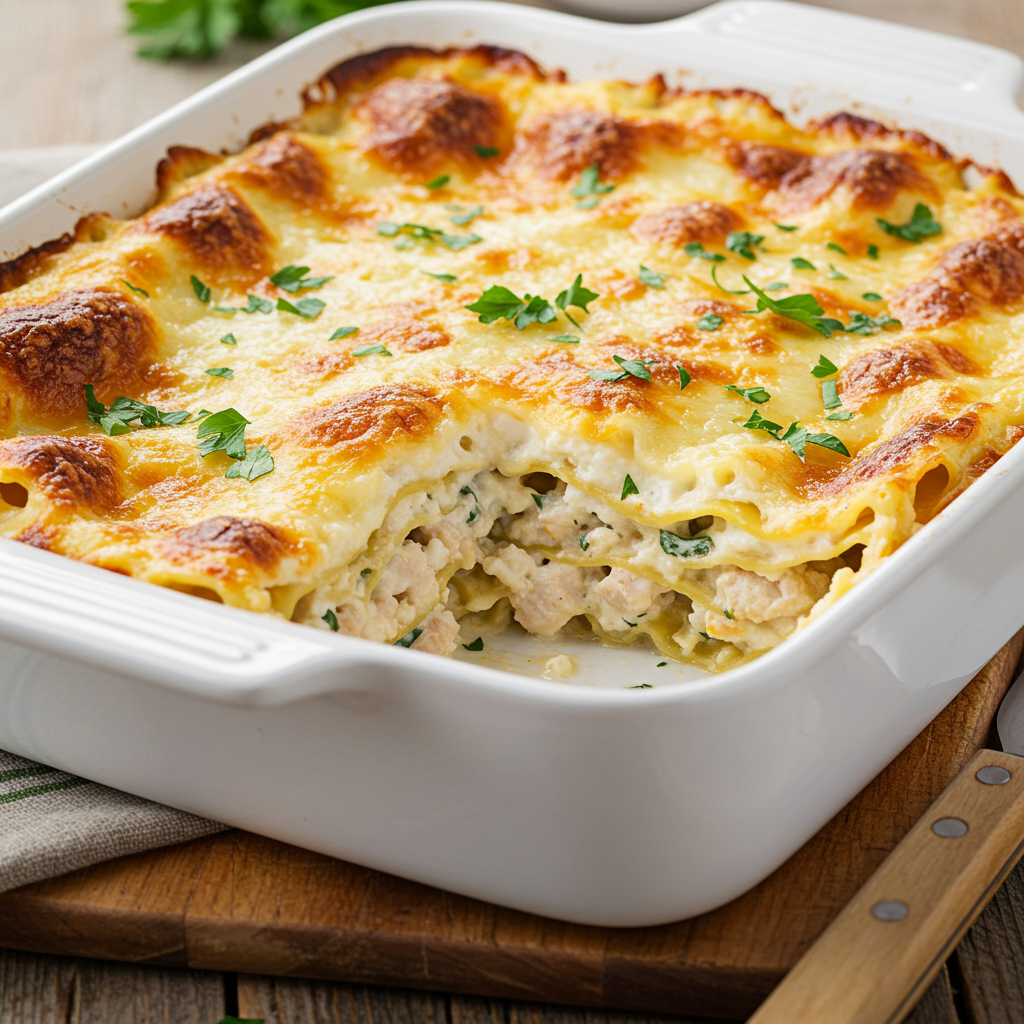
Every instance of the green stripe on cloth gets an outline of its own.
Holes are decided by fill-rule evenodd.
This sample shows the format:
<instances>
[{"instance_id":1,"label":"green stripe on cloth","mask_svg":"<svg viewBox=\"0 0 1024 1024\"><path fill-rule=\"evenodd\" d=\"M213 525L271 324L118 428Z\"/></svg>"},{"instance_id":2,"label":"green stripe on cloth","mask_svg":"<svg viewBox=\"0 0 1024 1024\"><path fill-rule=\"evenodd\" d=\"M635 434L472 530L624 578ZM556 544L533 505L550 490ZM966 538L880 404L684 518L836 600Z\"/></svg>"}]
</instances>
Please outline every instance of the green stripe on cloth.
<instances>
[{"instance_id":1,"label":"green stripe on cloth","mask_svg":"<svg viewBox=\"0 0 1024 1024\"><path fill-rule=\"evenodd\" d=\"M0 783L19 778L54 773L57 769L43 765L37 765L37 766L0 771Z\"/></svg>"},{"instance_id":2,"label":"green stripe on cloth","mask_svg":"<svg viewBox=\"0 0 1024 1024\"><path fill-rule=\"evenodd\" d=\"M89 780L78 778L72 778L65 781L46 784L28 788L8 794L0 795L0 805L44 793L68 789L91 784Z\"/></svg>"}]
</instances>

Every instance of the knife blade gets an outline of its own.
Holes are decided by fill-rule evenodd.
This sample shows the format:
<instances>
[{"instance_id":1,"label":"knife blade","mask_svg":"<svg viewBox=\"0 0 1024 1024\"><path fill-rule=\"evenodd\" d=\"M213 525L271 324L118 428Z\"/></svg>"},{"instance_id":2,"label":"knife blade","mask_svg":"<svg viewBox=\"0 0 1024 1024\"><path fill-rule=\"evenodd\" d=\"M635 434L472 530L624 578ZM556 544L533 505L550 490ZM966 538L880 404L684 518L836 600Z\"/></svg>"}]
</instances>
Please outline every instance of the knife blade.
<instances>
[{"instance_id":1,"label":"knife blade","mask_svg":"<svg viewBox=\"0 0 1024 1024\"><path fill-rule=\"evenodd\" d=\"M967 764L751 1018L747 1024L898 1024L909 1013L961 938L1024 853L1024 674L1020 675L1002 699L995 726L1003 751L982 750Z\"/></svg>"}]
</instances>

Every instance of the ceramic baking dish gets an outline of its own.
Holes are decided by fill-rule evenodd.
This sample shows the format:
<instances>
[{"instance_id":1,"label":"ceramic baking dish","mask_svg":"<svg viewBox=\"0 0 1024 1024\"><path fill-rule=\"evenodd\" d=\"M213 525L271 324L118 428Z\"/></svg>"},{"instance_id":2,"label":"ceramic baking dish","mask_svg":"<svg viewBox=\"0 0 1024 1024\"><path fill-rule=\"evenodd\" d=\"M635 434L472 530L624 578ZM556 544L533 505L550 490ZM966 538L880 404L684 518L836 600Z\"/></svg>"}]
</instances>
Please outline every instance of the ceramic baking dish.
<instances>
[{"instance_id":1,"label":"ceramic baking dish","mask_svg":"<svg viewBox=\"0 0 1024 1024\"><path fill-rule=\"evenodd\" d=\"M716 677L654 667L651 655L601 649L593 660L617 686L568 685L317 631L204 602L5 540L0 541L0 747L143 796L338 857L498 903L574 921L608 925L648 925L694 915L728 901L770 873L883 767L1024 622L1024 446L1018 446L872 575L801 633L753 663ZM1024 116L1014 104L1024 68L1014 56L980 45L794 4L733 0L658 26L614 26L502 3L435 1L382 7L343 18L292 41L218 82L0 213L0 249L11 255L64 231L85 211L135 214L150 200L154 165L169 144L238 147L252 126L297 112L299 88L344 57L398 42L444 46L484 41L514 47L574 75L642 79L657 69L685 85L753 86L799 117L844 108L925 130L955 150L1000 165L1024 181ZM623 689L621 680L653 682L654 689Z\"/></svg>"}]
</instances>

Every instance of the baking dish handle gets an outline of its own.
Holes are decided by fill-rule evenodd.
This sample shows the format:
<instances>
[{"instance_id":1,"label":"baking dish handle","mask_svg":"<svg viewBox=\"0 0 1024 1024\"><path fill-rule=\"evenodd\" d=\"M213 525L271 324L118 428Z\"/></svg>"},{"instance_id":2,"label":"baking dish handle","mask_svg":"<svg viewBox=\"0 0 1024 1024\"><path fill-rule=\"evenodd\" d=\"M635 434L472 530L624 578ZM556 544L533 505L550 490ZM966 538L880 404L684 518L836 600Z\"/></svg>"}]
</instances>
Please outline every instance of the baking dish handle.
<instances>
[{"instance_id":1,"label":"baking dish handle","mask_svg":"<svg viewBox=\"0 0 1024 1024\"><path fill-rule=\"evenodd\" d=\"M131 579L5 539L0 539L0 640L67 658L118 675L141 679L219 701L247 705L277 704L328 692L366 688L386 678L389 648L267 618Z\"/></svg>"},{"instance_id":2,"label":"baking dish handle","mask_svg":"<svg viewBox=\"0 0 1024 1024\"><path fill-rule=\"evenodd\" d=\"M952 104L992 115L1012 113L1019 122L1023 115L1016 102L1024 82L1024 61L1012 53L985 44L895 24L886 24L882 32L878 20L779 0L727 0L679 19L674 24L682 31L717 36L739 46L755 46L761 54L768 47L789 72L825 68L833 78L838 68L855 75L859 94L903 100L908 79L927 88L927 106Z\"/></svg>"}]
</instances>

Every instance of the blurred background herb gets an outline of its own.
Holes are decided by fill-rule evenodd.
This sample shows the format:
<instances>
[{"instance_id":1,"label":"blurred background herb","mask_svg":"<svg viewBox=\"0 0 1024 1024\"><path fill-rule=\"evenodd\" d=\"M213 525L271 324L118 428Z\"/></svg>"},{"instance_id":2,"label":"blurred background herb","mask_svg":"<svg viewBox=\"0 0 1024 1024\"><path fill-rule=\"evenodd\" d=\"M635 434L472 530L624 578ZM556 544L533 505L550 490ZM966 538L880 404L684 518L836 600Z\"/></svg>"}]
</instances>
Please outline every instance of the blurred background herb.
<instances>
[{"instance_id":1,"label":"blurred background herb","mask_svg":"<svg viewBox=\"0 0 1024 1024\"><path fill-rule=\"evenodd\" d=\"M220 53L236 37L265 40L287 37L341 15L392 0L128 0L126 5L130 20L126 31L142 37L138 55L147 59L166 60L177 58L204 59Z\"/></svg>"}]
</instances>

